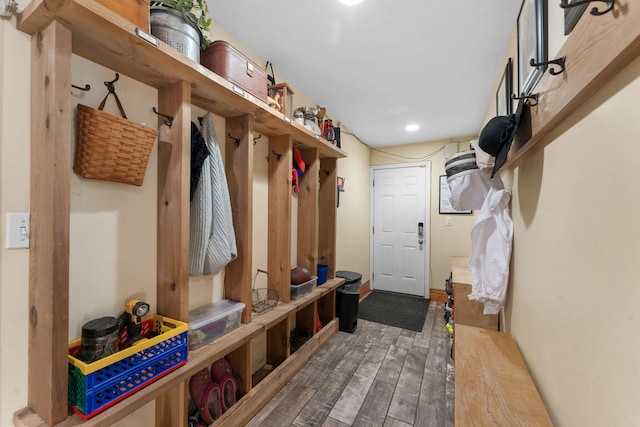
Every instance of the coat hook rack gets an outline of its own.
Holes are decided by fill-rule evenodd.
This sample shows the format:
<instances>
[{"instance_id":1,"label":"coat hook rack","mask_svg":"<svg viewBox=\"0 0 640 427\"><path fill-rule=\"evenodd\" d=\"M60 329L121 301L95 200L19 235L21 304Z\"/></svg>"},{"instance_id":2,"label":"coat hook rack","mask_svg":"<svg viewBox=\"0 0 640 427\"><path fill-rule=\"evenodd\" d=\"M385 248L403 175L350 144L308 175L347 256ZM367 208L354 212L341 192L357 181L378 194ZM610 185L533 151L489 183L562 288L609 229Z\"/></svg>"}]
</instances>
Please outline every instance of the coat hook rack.
<instances>
[{"instance_id":1,"label":"coat hook rack","mask_svg":"<svg viewBox=\"0 0 640 427\"><path fill-rule=\"evenodd\" d=\"M74 85L72 83L71 87L83 91L89 91L91 88L89 84L86 84L83 89L83 87L78 87L80 86Z\"/></svg>"},{"instance_id":2,"label":"coat hook rack","mask_svg":"<svg viewBox=\"0 0 640 427\"><path fill-rule=\"evenodd\" d=\"M155 106L152 109L154 113L160 116L165 118L165 125L168 125L166 126L171 127L173 123L174 117L172 116L166 115L158 111Z\"/></svg>"},{"instance_id":3,"label":"coat hook rack","mask_svg":"<svg viewBox=\"0 0 640 427\"><path fill-rule=\"evenodd\" d=\"M241 139L233 137L229 132L227 136L233 140L236 147L239 147Z\"/></svg>"},{"instance_id":4,"label":"coat hook rack","mask_svg":"<svg viewBox=\"0 0 640 427\"><path fill-rule=\"evenodd\" d=\"M538 104L538 94L536 93L537 94L526 95L522 94L522 96L517 96L514 94L511 95L512 100L519 100L526 99L530 106L534 106ZM531 103L533 99L534 103Z\"/></svg>"},{"instance_id":5,"label":"coat hook rack","mask_svg":"<svg viewBox=\"0 0 640 427\"><path fill-rule=\"evenodd\" d=\"M256 145L258 139L259 140L262 136L260 133L259 136L255 138L253 138L253 145Z\"/></svg>"},{"instance_id":6,"label":"coat hook rack","mask_svg":"<svg viewBox=\"0 0 640 427\"><path fill-rule=\"evenodd\" d=\"M594 1L598 1L606 3L607 7L605 10L601 11L598 10L598 7L594 7L590 10L590 14L596 16L600 16L612 11L616 0L578 0L571 3L568 3L569 0L561 0L560 5L561 8L571 8L590 3Z\"/></svg>"},{"instance_id":7,"label":"coat hook rack","mask_svg":"<svg viewBox=\"0 0 640 427\"><path fill-rule=\"evenodd\" d=\"M536 63L533 57L530 61L530 65L533 67L548 65L553 66L551 65L556 65L561 68L558 71L554 68L550 67L548 72L552 75L558 75L564 72L565 68L566 56L561 57L553 60Z\"/></svg>"},{"instance_id":8,"label":"coat hook rack","mask_svg":"<svg viewBox=\"0 0 640 427\"><path fill-rule=\"evenodd\" d=\"M279 161L280 160L282 155L278 153L276 153L273 149L272 152L276 157L277 158L275 159Z\"/></svg>"},{"instance_id":9,"label":"coat hook rack","mask_svg":"<svg viewBox=\"0 0 640 427\"><path fill-rule=\"evenodd\" d=\"M114 93L115 92L115 88L114 83L118 81L119 79L119 73L115 73L115 79L111 81L105 81L104 83L110 93Z\"/></svg>"}]
</instances>

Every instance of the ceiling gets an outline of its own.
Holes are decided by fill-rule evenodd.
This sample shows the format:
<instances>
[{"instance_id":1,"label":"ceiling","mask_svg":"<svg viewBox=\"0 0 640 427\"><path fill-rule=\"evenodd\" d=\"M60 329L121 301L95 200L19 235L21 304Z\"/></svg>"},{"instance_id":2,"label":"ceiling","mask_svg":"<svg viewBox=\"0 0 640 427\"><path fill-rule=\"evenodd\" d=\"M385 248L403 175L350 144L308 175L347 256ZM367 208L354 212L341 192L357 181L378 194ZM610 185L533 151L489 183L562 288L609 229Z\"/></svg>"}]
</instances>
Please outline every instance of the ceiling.
<instances>
[{"instance_id":1,"label":"ceiling","mask_svg":"<svg viewBox=\"0 0 640 427\"><path fill-rule=\"evenodd\" d=\"M326 107L328 116L339 122L364 143L372 147L379 147L455 138L478 134L490 101L494 96L494 87L504 65L503 58L521 3L517 0L365 0L356 6L346 6L338 0L207 0L212 19L258 56L272 62L276 72L318 105ZM418 124L420 129L412 133L404 129L409 124Z\"/></svg>"}]
</instances>

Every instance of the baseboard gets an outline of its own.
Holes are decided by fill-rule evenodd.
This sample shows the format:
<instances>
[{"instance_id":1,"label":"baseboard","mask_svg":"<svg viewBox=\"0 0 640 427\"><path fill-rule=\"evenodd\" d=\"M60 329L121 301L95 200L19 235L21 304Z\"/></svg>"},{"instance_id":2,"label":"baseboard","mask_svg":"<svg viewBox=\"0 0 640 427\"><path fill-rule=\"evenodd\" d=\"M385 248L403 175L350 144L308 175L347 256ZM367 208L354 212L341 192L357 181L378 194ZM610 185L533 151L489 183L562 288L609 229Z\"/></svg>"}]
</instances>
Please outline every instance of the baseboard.
<instances>
[{"instance_id":1,"label":"baseboard","mask_svg":"<svg viewBox=\"0 0 640 427\"><path fill-rule=\"evenodd\" d=\"M367 295L370 293L370 281L368 280L362 285L361 290L359 295L359 299L361 300Z\"/></svg>"},{"instance_id":2,"label":"baseboard","mask_svg":"<svg viewBox=\"0 0 640 427\"><path fill-rule=\"evenodd\" d=\"M445 290L441 289L435 289L431 288L429 291L429 298L431 301L445 303L448 301L448 295Z\"/></svg>"},{"instance_id":3,"label":"baseboard","mask_svg":"<svg viewBox=\"0 0 640 427\"><path fill-rule=\"evenodd\" d=\"M445 290L441 289L429 289L429 298L431 301L445 303L448 301L448 295ZM362 286L360 291L359 298L361 300L370 293L370 282L368 279Z\"/></svg>"}]
</instances>

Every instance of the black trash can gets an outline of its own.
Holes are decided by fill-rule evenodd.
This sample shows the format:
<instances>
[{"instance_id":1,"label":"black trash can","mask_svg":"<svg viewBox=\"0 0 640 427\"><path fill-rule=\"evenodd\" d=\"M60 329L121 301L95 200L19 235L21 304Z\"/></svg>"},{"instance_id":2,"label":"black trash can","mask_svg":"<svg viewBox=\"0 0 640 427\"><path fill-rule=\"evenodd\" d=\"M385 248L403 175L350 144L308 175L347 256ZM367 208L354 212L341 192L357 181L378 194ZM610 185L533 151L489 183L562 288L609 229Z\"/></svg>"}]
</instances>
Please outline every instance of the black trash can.
<instances>
[{"instance_id":1,"label":"black trash can","mask_svg":"<svg viewBox=\"0 0 640 427\"><path fill-rule=\"evenodd\" d=\"M348 271L336 271L336 277L345 279L345 284L336 289L336 310L339 321L339 330L345 332L352 333L356 330L357 324L358 312L359 296L362 284L362 276L360 273Z\"/></svg>"}]
</instances>

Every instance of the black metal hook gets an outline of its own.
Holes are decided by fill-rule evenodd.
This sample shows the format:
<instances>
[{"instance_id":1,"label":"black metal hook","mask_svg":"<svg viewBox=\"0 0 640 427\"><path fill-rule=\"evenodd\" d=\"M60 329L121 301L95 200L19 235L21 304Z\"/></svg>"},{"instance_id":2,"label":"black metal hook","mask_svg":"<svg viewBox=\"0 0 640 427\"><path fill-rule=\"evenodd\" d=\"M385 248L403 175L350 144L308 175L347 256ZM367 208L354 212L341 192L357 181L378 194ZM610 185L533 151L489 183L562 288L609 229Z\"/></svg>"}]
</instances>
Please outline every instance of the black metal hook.
<instances>
[{"instance_id":1,"label":"black metal hook","mask_svg":"<svg viewBox=\"0 0 640 427\"><path fill-rule=\"evenodd\" d=\"M607 7L605 10L601 11L598 10L598 7L594 7L590 10L590 14L596 16L600 16L605 14L609 12L614 8L615 0L578 0L571 3L568 3L569 0L561 0L560 5L561 8L571 8L590 3L594 1L598 1L606 3Z\"/></svg>"},{"instance_id":2,"label":"black metal hook","mask_svg":"<svg viewBox=\"0 0 640 427\"><path fill-rule=\"evenodd\" d=\"M197 118L200 124L201 127L203 124L204 116L198 116Z\"/></svg>"},{"instance_id":3,"label":"black metal hook","mask_svg":"<svg viewBox=\"0 0 640 427\"><path fill-rule=\"evenodd\" d=\"M235 141L234 142L234 143L236 147L239 147L241 139L233 137L230 133L228 133L228 137Z\"/></svg>"},{"instance_id":4,"label":"black metal hook","mask_svg":"<svg viewBox=\"0 0 640 427\"><path fill-rule=\"evenodd\" d=\"M560 67L559 71L554 68L549 67L549 73L552 75L558 75L564 72L565 68L566 56L561 57L553 60L540 62L541 63L536 63L533 57L530 61L530 65L533 67L548 65L556 65Z\"/></svg>"},{"instance_id":5,"label":"black metal hook","mask_svg":"<svg viewBox=\"0 0 640 427\"><path fill-rule=\"evenodd\" d=\"M282 155L278 153L276 153L273 149L272 152L276 157L277 158L275 159L279 161L280 160Z\"/></svg>"},{"instance_id":6,"label":"black metal hook","mask_svg":"<svg viewBox=\"0 0 640 427\"><path fill-rule=\"evenodd\" d=\"M154 113L165 118L165 124L169 127L171 127L173 123L174 117L172 116L166 115L158 111L155 106L152 109Z\"/></svg>"},{"instance_id":7,"label":"black metal hook","mask_svg":"<svg viewBox=\"0 0 640 427\"><path fill-rule=\"evenodd\" d=\"M256 145L258 138L259 140L262 136L260 133L259 136L254 138L253 139L253 145Z\"/></svg>"},{"instance_id":8,"label":"black metal hook","mask_svg":"<svg viewBox=\"0 0 640 427\"><path fill-rule=\"evenodd\" d=\"M538 95L537 93L535 94L527 95L517 96L514 94L510 95L513 100L519 100L526 99L530 106L534 106L538 104ZM535 103L530 102L533 100Z\"/></svg>"},{"instance_id":9,"label":"black metal hook","mask_svg":"<svg viewBox=\"0 0 640 427\"><path fill-rule=\"evenodd\" d=\"M115 75L115 79L111 81L107 82L104 82L105 85L108 89L109 93L115 93L115 88L114 83L118 81L119 79L119 73L116 72Z\"/></svg>"},{"instance_id":10,"label":"black metal hook","mask_svg":"<svg viewBox=\"0 0 640 427\"><path fill-rule=\"evenodd\" d=\"M82 87L77 86L72 84L71 87L82 91L89 91L91 88L89 84L86 84L84 88Z\"/></svg>"}]
</instances>

